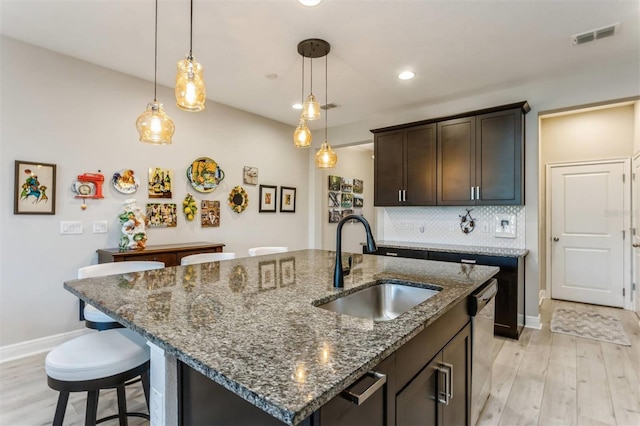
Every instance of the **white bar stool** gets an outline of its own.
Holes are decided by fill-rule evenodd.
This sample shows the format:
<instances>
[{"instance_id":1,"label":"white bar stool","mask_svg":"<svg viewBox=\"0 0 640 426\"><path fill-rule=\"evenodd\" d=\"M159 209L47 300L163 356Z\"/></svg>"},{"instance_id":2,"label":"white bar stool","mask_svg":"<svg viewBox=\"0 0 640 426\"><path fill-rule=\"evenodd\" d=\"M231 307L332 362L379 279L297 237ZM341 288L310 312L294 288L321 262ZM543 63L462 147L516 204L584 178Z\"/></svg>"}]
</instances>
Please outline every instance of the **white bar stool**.
<instances>
[{"instance_id":1,"label":"white bar stool","mask_svg":"<svg viewBox=\"0 0 640 426\"><path fill-rule=\"evenodd\" d=\"M230 253L203 253L185 256L181 258L181 266L188 265L204 263L209 262L214 262L218 261L223 260L235 259L235 253Z\"/></svg>"},{"instance_id":2,"label":"white bar stool","mask_svg":"<svg viewBox=\"0 0 640 426\"><path fill-rule=\"evenodd\" d=\"M45 368L49 387L60 392L53 421L54 426L62 425L70 392L87 392L85 425L94 425L99 422L118 418L121 426L127 424L127 416L134 416L149 419L149 415L142 413L127 413L126 405L125 384L128 380L141 376L148 410L149 404L149 363L150 355L146 340L130 329L120 328L87 334L68 341L54 348L46 357ZM117 388L118 414L96 420L99 390L109 388Z\"/></svg>"},{"instance_id":3,"label":"white bar stool","mask_svg":"<svg viewBox=\"0 0 640 426\"><path fill-rule=\"evenodd\" d=\"M288 252L288 247L280 246L267 246L263 247L256 247L248 249L248 256L257 256L270 254Z\"/></svg>"},{"instance_id":4,"label":"white bar stool","mask_svg":"<svg viewBox=\"0 0 640 426\"><path fill-rule=\"evenodd\" d=\"M123 262L116 262L90 265L78 269L78 279L86 278L99 277L110 275L131 273L164 268L166 264L156 261L127 261ZM85 320L85 325L89 328L100 330L106 330L114 328L121 328L122 326L112 318L90 305L85 304L81 299L80 304L81 313L80 318Z\"/></svg>"}]
</instances>

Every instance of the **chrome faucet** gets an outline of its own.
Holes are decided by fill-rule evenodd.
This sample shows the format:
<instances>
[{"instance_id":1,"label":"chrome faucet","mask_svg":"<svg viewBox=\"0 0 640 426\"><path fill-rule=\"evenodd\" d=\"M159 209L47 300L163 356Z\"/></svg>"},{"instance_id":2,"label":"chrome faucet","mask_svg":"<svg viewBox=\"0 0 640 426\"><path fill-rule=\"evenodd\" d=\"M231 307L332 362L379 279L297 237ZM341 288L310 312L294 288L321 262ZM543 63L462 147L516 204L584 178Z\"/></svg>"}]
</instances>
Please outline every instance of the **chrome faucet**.
<instances>
[{"instance_id":1,"label":"chrome faucet","mask_svg":"<svg viewBox=\"0 0 640 426\"><path fill-rule=\"evenodd\" d=\"M341 234L344 223L350 220L355 220L361 222L365 229L367 241L367 253L375 252L377 248L370 226L366 219L360 215L347 215L339 221L337 226L336 249L336 261L334 271L334 288L344 288L344 276L350 274L352 263L352 256L349 256L348 261L348 267L343 270L341 255Z\"/></svg>"}]
</instances>

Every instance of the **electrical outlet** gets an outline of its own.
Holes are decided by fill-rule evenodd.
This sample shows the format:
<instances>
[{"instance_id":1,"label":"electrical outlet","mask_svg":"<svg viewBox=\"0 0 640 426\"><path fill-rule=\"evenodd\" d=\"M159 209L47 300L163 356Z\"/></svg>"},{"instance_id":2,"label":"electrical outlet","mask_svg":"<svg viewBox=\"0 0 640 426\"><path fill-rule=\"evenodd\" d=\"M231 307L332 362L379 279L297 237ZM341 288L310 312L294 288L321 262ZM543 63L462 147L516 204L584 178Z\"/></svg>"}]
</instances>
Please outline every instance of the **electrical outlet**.
<instances>
[{"instance_id":1,"label":"electrical outlet","mask_svg":"<svg viewBox=\"0 0 640 426\"><path fill-rule=\"evenodd\" d=\"M103 220L101 221L94 221L93 224L93 233L95 234L99 234L108 233L108 222L107 220Z\"/></svg>"},{"instance_id":2,"label":"electrical outlet","mask_svg":"<svg viewBox=\"0 0 640 426\"><path fill-rule=\"evenodd\" d=\"M60 221L60 234L62 235L83 234L83 227L82 222L78 221Z\"/></svg>"}]
</instances>

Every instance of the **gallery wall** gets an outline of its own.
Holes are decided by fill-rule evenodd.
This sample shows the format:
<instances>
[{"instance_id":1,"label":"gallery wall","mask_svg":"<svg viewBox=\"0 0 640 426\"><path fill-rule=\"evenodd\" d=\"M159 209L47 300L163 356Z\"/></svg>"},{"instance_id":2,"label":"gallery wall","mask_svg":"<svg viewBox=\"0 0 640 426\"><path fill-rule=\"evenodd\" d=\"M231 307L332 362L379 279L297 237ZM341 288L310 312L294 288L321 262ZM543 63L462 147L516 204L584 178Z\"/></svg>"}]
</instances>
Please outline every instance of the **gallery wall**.
<instances>
[{"instance_id":1,"label":"gallery wall","mask_svg":"<svg viewBox=\"0 0 640 426\"><path fill-rule=\"evenodd\" d=\"M119 216L124 201L133 197L141 207L150 201L180 204L188 192L198 199L220 201L220 227L203 228L198 220L188 222L179 206L177 227L147 229L148 245L202 241L224 243L225 251L244 256L250 246L282 245L294 250L308 248L309 162L310 151L294 148L291 137L292 127L209 101L204 112L188 113L176 108L172 88L158 87L158 100L163 103L176 128L172 146L153 146L139 142L134 122L154 96L152 83L7 38L1 37L1 122L0 229L2 233L0 252L0 348L10 345L67 332L84 327L78 320L78 300L63 288L63 281L75 278L79 267L97 262L96 249L116 247L120 237ZM57 164L57 179L55 215L13 215L14 160L24 160ZM287 186L296 188L296 213L258 213L259 186L243 184L243 166L258 168L258 183L277 186ZM198 193L187 180L186 170L193 160L203 156L214 159L227 176L211 193ZM88 199L86 211L81 209L82 200L74 198L71 186L79 174L99 171L105 176L104 200ZM146 193L148 167L159 167L174 170L172 199L150 199ZM134 170L141 181L141 188L131 195L118 192L109 181L114 172L127 168ZM243 185L249 197L249 207L238 215L227 204L227 196L235 185ZM84 233L77 235L60 235L60 221L76 221L82 224ZM93 234L93 221L107 221L107 234ZM286 229L297 229L301 232L282 232Z\"/></svg>"}]
</instances>

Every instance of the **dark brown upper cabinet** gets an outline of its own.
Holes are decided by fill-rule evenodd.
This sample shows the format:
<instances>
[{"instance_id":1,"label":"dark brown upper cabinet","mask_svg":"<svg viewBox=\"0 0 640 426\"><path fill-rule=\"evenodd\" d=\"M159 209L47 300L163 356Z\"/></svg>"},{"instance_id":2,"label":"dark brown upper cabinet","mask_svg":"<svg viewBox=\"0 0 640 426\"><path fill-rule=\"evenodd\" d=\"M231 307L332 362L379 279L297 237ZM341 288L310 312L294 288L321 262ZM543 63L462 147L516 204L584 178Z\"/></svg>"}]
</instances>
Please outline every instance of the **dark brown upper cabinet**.
<instances>
[{"instance_id":1,"label":"dark brown upper cabinet","mask_svg":"<svg viewBox=\"0 0 640 426\"><path fill-rule=\"evenodd\" d=\"M456 115L372 130L374 134L375 154L374 185L375 189L374 206L482 205L524 205L524 115L531 109L526 101Z\"/></svg>"},{"instance_id":2,"label":"dark brown upper cabinet","mask_svg":"<svg viewBox=\"0 0 640 426\"><path fill-rule=\"evenodd\" d=\"M374 138L374 206L423 206L436 205L436 123L399 130L394 130L376 134Z\"/></svg>"},{"instance_id":3,"label":"dark brown upper cabinet","mask_svg":"<svg viewBox=\"0 0 640 426\"><path fill-rule=\"evenodd\" d=\"M438 122L438 205L517 205L524 204L524 181L523 177L524 157L523 113L520 108L490 113L475 116Z\"/></svg>"}]
</instances>

